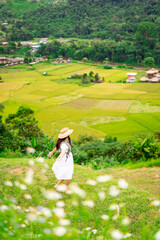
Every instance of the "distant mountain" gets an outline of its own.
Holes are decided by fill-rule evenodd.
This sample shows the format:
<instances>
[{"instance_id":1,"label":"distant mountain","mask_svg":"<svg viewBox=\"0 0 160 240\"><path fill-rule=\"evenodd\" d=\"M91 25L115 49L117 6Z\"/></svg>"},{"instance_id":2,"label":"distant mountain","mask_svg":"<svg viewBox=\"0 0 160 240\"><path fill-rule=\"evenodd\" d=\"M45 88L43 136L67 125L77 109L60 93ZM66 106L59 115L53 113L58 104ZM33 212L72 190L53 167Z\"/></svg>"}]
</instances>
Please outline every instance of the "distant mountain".
<instances>
[{"instance_id":1,"label":"distant mountain","mask_svg":"<svg viewBox=\"0 0 160 240\"><path fill-rule=\"evenodd\" d=\"M15 1L9 0L5 2L0 1L0 15L1 23L8 22L8 26L1 26L1 31L5 32L8 40L26 40L35 37L46 37L50 36L55 37L71 37L90 38L113 39L117 41L127 40L134 41L138 23L146 21L154 23L157 27L159 35L156 37L160 38L160 0L67 0L58 0L54 1L48 0L13 0Z\"/></svg>"}]
</instances>

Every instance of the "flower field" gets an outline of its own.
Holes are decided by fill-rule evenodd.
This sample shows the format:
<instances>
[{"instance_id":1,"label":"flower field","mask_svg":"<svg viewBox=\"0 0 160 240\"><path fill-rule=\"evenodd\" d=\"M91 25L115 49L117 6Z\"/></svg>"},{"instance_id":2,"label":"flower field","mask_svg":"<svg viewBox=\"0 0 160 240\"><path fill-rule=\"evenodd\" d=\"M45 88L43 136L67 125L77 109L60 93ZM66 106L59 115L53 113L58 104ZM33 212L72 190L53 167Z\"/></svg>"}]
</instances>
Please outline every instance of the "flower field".
<instances>
[{"instance_id":1,"label":"flower field","mask_svg":"<svg viewBox=\"0 0 160 240\"><path fill-rule=\"evenodd\" d=\"M105 239L113 240L115 239L158 240L160 232L159 211L160 201L158 200L159 194L156 190L160 181L153 181L153 176L159 174L156 168L145 170L142 178L142 171L138 169L134 170L120 169L95 171L87 167L76 165L75 166L73 179L67 191L63 184L56 191L54 187L56 180L51 169L54 159L45 159L40 157L35 159L1 159L1 169L0 174L1 180L0 193L1 191L0 204L0 220L1 228L0 235L1 239L81 239L94 239L98 240ZM149 176L148 181L145 177Z\"/></svg>"}]
</instances>

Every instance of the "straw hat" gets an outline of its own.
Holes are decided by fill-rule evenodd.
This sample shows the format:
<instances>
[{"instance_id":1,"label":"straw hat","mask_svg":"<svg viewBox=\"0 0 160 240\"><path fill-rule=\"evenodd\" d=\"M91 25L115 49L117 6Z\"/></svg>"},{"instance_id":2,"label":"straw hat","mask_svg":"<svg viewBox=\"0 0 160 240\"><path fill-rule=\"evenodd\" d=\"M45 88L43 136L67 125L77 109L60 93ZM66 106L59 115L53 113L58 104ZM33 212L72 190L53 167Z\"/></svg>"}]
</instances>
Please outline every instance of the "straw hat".
<instances>
[{"instance_id":1,"label":"straw hat","mask_svg":"<svg viewBox=\"0 0 160 240\"><path fill-rule=\"evenodd\" d=\"M60 131L60 135L59 133L58 138L60 138L61 139L66 137L70 135L73 131L73 129L70 129L66 127L64 129L63 127Z\"/></svg>"}]
</instances>

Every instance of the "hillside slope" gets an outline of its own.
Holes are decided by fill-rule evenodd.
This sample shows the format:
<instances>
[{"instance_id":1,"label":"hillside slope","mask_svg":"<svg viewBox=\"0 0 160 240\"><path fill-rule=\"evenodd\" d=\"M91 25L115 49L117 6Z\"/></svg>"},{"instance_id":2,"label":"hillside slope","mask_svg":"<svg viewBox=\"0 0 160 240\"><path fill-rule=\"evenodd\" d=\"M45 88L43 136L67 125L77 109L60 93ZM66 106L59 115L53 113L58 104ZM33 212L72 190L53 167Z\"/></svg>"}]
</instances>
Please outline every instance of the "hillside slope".
<instances>
[{"instance_id":1,"label":"hillside slope","mask_svg":"<svg viewBox=\"0 0 160 240\"><path fill-rule=\"evenodd\" d=\"M4 3L0 3L0 18L2 22L7 20L10 25L10 28L3 27L3 29L8 35L25 33L26 37L30 38L31 36L36 37L44 37L48 36L59 37L83 37L91 38L98 37L104 39L114 39L118 41L126 39L130 40L134 40L134 35L136 31L138 23L145 21L154 22L158 28L159 27L160 19L159 15L160 11L160 1L152 0L141 0L128 0L119 1L111 0L86 0L50 1L33 2L29 2L26 0L21 1L19 0L15 0Z\"/></svg>"},{"instance_id":2,"label":"hillside slope","mask_svg":"<svg viewBox=\"0 0 160 240\"><path fill-rule=\"evenodd\" d=\"M2 209L7 209L0 212L1 217L4 223L3 228L4 230L0 233L3 239L35 239L38 233L38 239L53 239L60 239L53 232L59 218L64 219L63 207L64 207L67 219L71 221L71 225L67 226L61 225L66 228L61 228L61 232L67 229L67 233L62 236L61 239L98 239L102 239L104 235L111 240L110 233L114 228L119 229L123 232L130 232L132 235L126 239L140 240L145 239L156 239L152 236L157 232L160 227L159 217L160 213L156 207L150 204L160 194L151 194L150 190L142 187L144 180L148 180L148 186L154 186L158 188L159 181L157 182L158 179L148 178L148 174L158 175L157 168L146 169L143 173L144 179L141 176L143 170L136 169L137 183L133 174L134 170L125 170L120 174L121 169L111 169L99 171L95 171L87 167L76 165L72 182L76 182L86 193L86 197L81 199L80 195L84 192L75 187L73 190L78 194L70 194L62 193L61 201L53 200L56 197L60 197L61 195L55 195L54 186L57 181L51 169L54 159L47 159L43 162L35 159L31 161L24 159L0 159L1 171L0 170L1 184L0 189L1 197ZM116 197L111 197L108 191L110 187L117 184L116 178L106 182L100 182L97 177L102 176L107 173L111 174L117 178L126 177L130 184L129 188L124 190ZM120 207L120 215L117 217L115 210L109 211L109 205L116 202ZM33 182L31 178L31 185L24 181L24 177L31 173L32 170L34 174ZM121 224L122 218L127 215L131 219L129 226ZM83 206L82 200L92 200L87 204L95 203L94 207ZM112 218L110 222L100 219L103 214L107 214ZM88 178L97 181L96 185L87 184ZM45 198L44 192L50 189L50 195ZM12 224L8 225L9 217L12 217ZM102 200L102 193L105 193L106 198ZM101 200L97 195L101 191ZM51 211L57 213L56 218ZM32 220L26 222L26 217ZM14 205L16 210L11 210ZM12 238L7 236L12 234ZM55 207L61 205L58 209ZM51 209L57 209L56 212ZM38 216L36 215L37 211L38 208Z\"/></svg>"}]
</instances>

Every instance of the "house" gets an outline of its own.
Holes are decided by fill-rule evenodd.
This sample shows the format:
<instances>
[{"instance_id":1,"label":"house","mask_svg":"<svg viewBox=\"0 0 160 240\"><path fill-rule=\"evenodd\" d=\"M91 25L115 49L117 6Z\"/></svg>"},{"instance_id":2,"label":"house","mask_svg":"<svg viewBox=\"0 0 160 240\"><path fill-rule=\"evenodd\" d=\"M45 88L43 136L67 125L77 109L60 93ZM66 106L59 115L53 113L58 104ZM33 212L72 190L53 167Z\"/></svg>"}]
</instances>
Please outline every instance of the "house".
<instances>
[{"instance_id":1,"label":"house","mask_svg":"<svg viewBox=\"0 0 160 240\"><path fill-rule=\"evenodd\" d=\"M48 38L43 38L39 40L39 43L44 43L45 45L48 41Z\"/></svg>"},{"instance_id":2,"label":"house","mask_svg":"<svg viewBox=\"0 0 160 240\"><path fill-rule=\"evenodd\" d=\"M137 73L127 73L128 78L127 78L126 82L129 83L134 83L136 81L136 77Z\"/></svg>"},{"instance_id":3,"label":"house","mask_svg":"<svg viewBox=\"0 0 160 240\"><path fill-rule=\"evenodd\" d=\"M150 82L153 83L158 83L160 80L158 77L154 77L150 79Z\"/></svg>"},{"instance_id":4,"label":"house","mask_svg":"<svg viewBox=\"0 0 160 240\"><path fill-rule=\"evenodd\" d=\"M2 42L3 47L4 46L7 46L8 44L8 42Z\"/></svg>"},{"instance_id":5,"label":"house","mask_svg":"<svg viewBox=\"0 0 160 240\"><path fill-rule=\"evenodd\" d=\"M149 82L149 78L145 77L143 77L139 80L142 82Z\"/></svg>"},{"instance_id":6,"label":"house","mask_svg":"<svg viewBox=\"0 0 160 240\"><path fill-rule=\"evenodd\" d=\"M143 77L139 80L142 82L146 82L157 83L160 81L160 75L158 70L154 68L152 68L148 71L146 71L147 75L147 77Z\"/></svg>"},{"instance_id":7,"label":"house","mask_svg":"<svg viewBox=\"0 0 160 240\"><path fill-rule=\"evenodd\" d=\"M7 57L0 57L0 64L4 64L8 62Z\"/></svg>"},{"instance_id":8,"label":"house","mask_svg":"<svg viewBox=\"0 0 160 240\"><path fill-rule=\"evenodd\" d=\"M6 23L2 23L1 26L7 26L9 24L5 22Z\"/></svg>"},{"instance_id":9,"label":"house","mask_svg":"<svg viewBox=\"0 0 160 240\"><path fill-rule=\"evenodd\" d=\"M148 78L152 78L155 77L155 76L158 72L159 71L154 68L151 68L150 70L146 72L148 77Z\"/></svg>"}]
</instances>

